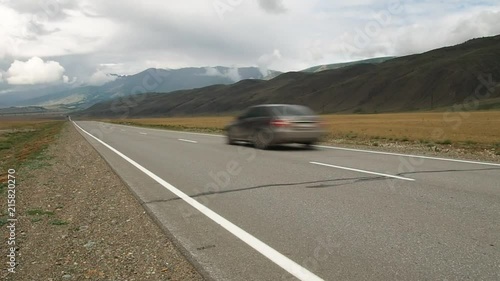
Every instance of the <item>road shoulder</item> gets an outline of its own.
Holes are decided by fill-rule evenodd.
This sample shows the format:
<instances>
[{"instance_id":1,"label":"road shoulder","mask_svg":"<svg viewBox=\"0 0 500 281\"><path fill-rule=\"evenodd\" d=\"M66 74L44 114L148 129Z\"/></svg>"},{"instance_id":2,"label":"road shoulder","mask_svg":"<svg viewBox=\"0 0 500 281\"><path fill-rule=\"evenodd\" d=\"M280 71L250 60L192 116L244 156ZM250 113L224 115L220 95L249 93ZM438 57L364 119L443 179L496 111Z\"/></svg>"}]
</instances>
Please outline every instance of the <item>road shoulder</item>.
<instances>
[{"instance_id":1,"label":"road shoulder","mask_svg":"<svg viewBox=\"0 0 500 281\"><path fill-rule=\"evenodd\" d=\"M126 186L94 149L77 131L68 121L59 137L44 153L43 162L26 165L19 170L18 176L21 181L19 185L18 210L19 217L18 244L19 263L14 274L6 275L4 280L191 280L203 280L200 275L148 215Z\"/></svg>"}]
</instances>

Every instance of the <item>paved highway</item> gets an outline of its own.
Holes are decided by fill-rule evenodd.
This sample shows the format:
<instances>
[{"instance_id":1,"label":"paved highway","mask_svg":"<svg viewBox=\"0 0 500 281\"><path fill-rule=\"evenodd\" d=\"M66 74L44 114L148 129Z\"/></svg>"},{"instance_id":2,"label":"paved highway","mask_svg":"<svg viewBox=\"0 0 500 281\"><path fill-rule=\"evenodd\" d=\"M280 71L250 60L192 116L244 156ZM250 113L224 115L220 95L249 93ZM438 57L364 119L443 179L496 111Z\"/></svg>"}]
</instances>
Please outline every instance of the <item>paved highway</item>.
<instances>
[{"instance_id":1,"label":"paved highway","mask_svg":"<svg viewBox=\"0 0 500 281\"><path fill-rule=\"evenodd\" d=\"M208 279L219 280L500 280L500 164L450 160L389 154L321 146L314 149L305 149L291 146L262 151L246 146L228 146L222 136L159 130L93 122L77 121L76 127L130 187L149 212L179 244Z\"/></svg>"}]
</instances>

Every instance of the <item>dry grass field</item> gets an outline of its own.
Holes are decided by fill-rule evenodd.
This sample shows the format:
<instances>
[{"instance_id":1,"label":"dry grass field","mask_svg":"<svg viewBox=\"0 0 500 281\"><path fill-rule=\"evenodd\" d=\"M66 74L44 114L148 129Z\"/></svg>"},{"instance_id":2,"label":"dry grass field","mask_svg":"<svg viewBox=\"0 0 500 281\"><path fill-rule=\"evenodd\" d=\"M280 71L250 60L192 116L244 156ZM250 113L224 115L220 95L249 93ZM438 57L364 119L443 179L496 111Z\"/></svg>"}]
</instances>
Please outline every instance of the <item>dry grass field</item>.
<instances>
[{"instance_id":1,"label":"dry grass field","mask_svg":"<svg viewBox=\"0 0 500 281\"><path fill-rule=\"evenodd\" d=\"M373 114L341 115L322 115L323 120L329 132L329 139L361 140L382 141L413 142L449 145L496 147L500 147L500 111L486 111L484 112L453 112L445 113L441 112L423 113ZM168 129L213 132L222 132L223 127L233 119L233 117L183 117L181 118L159 118L115 120L105 120L110 122L143 126L155 127Z\"/></svg>"},{"instance_id":2,"label":"dry grass field","mask_svg":"<svg viewBox=\"0 0 500 281\"><path fill-rule=\"evenodd\" d=\"M36 128L44 124L50 123L54 121L52 120L32 120L14 119L0 118L0 133L13 130L24 130L32 128Z\"/></svg>"},{"instance_id":3,"label":"dry grass field","mask_svg":"<svg viewBox=\"0 0 500 281\"><path fill-rule=\"evenodd\" d=\"M44 119L40 120L7 119L3 118L0 121L0 166L3 168L0 171L0 191L2 190L7 170L11 168L16 169L25 161L39 156L42 151L52 142L61 129L64 122Z\"/></svg>"},{"instance_id":4,"label":"dry grass field","mask_svg":"<svg viewBox=\"0 0 500 281\"><path fill-rule=\"evenodd\" d=\"M467 112L445 113L412 113L390 114L358 115L334 115L324 116L326 122L330 132L335 136L342 137L346 137L408 141L458 143L465 143L470 144L477 143L495 145L500 143L500 112L489 111L491 112Z\"/></svg>"}]
</instances>

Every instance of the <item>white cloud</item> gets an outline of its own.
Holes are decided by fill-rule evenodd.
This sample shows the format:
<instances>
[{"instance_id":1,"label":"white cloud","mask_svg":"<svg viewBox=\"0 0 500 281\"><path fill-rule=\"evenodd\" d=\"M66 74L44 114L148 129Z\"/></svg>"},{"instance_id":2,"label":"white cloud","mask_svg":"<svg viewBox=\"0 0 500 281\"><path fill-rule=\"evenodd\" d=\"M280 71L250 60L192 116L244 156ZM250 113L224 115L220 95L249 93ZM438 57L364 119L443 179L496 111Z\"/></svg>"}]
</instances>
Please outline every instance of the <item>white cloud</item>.
<instances>
[{"instance_id":1,"label":"white cloud","mask_svg":"<svg viewBox=\"0 0 500 281\"><path fill-rule=\"evenodd\" d=\"M258 65L259 69L264 77L268 75L269 74L269 70L273 63L280 60L282 57L280 50L276 49L274 49L274 51L270 54L265 54L259 57L258 61Z\"/></svg>"},{"instance_id":2,"label":"white cloud","mask_svg":"<svg viewBox=\"0 0 500 281\"><path fill-rule=\"evenodd\" d=\"M0 69L0 83L4 82L3 81L3 75Z\"/></svg>"},{"instance_id":3,"label":"white cloud","mask_svg":"<svg viewBox=\"0 0 500 281\"><path fill-rule=\"evenodd\" d=\"M217 69L213 67L206 67L205 70L206 71L204 75L209 76L222 76L222 73Z\"/></svg>"},{"instance_id":4,"label":"white cloud","mask_svg":"<svg viewBox=\"0 0 500 281\"><path fill-rule=\"evenodd\" d=\"M267 12L272 13L283 13L287 11L283 3L283 0L258 0L260 7Z\"/></svg>"},{"instance_id":5,"label":"white cloud","mask_svg":"<svg viewBox=\"0 0 500 281\"><path fill-rule=\"evenodd\" d=\"M110 75L101 70L97 70L94 74L91 75L88 81L88 84L91 85L96 86L100 86L112 81L113 81L118 77Z\"/></svg>"},{"instance_id":6,"label":"white cloud","mask_svg":"<svg viewBox=\"0 0 500 281\"><path fill-rule=\"evenodd\" d=\"M241 75L239 73L239 69L237 68L231 68L225 73L226 75L226 77L230 78L232 81L237 82L241 80Z\"/></svg>"},{"instance_id":7,"label":"white cloud","mask_svg":"<svg viewBox=\"0 0 500 281\"><path fill-rule=\"evenodd\" d=\"M40 57L33 57L25 62L17 60L14 61L6 73L6 80L9 84L18 85L28 85L52 83L62 81L65 70L57 61L50 61L44 62Z\"/></svg>"},{"instance_id":8,"label":"white cloud","mask_svg":"<svg viewBox=\"0 0 500 281\"><path fill-rule=\"evenodd\" d=\"M498 11L472 11L465 13L461 13L454 15L444 16L431 23L430 22L394 30L394 44L392 44L393 49L392 51L389 45L387 49L395 53L406 54L417 53L449 45L459 44L470 39L475 38L500 34L500 25L497 24L500 18L500 10ZM428 31L433 29L433 33Z\"/></svg>"},{"instance_id":9,"label":"white cloud","mask_svg":"<svg viewBox=\"0 0 500 281\"><path fill-rule=\"evenodd\" d=\"M400 0L404 7L400 12L389 7L395 0L358 0L346 1L310 0L259 0L247 1L225 0L187 0L168 5L159 0L152 0L139 2L132 0L110 1L88 0L58 0L59 8L45 19L36 15L44 12L43 5L30 5L30 1L0 0L0 58L15 59L35 57L54 57L64 65L68 76L79 76L80 81L88 81L88 77L98 68L106 73L133 74L150 67L172 68L212 66L217 65L259 66L265 73L269 68L283 71L298 70L312 66L377 56L399 56L458 43L474 37L495 35L500 33L499 17L500 5L499 0L463 1ZM221 20L213 2L225 3L229 7ZM359 31L369 34L367 40L359 40ZM73 56L71 63L67 63L61 58ZM274 49L280 50L279 55L267 54ZM389 16L376 20L376 14ZM99 74L100 78L106 80L110 78ZM346 44L353 46L346 49Z\"/></svg>"},{"instance_id":10,"label":"white cloud","mask_svg":"<svg viewBox=\"0 0 500 281\"><path fill-rule=\"evenodd\" d=\"M7 7L5 7L0 4L0 18L2 19L0 22L0 59L10 56L16 55L20 42L25 38L25 34L27 29L28 23L26 17Z\"/></svg>"},{"instance_id":11,"label":"white cloud","mask_svg":"<svg viewBox=\"0 0 500 281\"><path fill-rule=\"evenodd\" d=\"M217 69L218 68L211 67L207 67L206 66L204 75L209 76L216 76L225 77L230 79L234 82L237 82L241 80L241 76L239 73L239 69L235 67L231 68L230 68L226 71L222 72Z\"/></svg>"}]
</instances>

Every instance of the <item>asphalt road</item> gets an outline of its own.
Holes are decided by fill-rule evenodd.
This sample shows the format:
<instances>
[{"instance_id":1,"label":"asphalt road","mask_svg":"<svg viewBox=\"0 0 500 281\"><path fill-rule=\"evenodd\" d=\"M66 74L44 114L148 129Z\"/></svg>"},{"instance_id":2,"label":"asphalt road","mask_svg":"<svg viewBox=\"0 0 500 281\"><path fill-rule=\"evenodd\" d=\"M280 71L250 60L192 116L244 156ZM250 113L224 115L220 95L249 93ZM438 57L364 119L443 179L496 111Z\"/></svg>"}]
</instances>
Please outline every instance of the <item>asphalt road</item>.
<instances>
[{"instance_id":1,"label":"asphalt road","mask_svg":"<svg viewBox=\"0 0 500 281\"><path fill-rule=\"evenodd\" d=\"M195 264L209 279L222 280L388 280L500 280L500 164L475 163L377 153L328 147L309 149L291 146L262 151L246 146L229 146L221 136L158 130L101 123L78 121L77 125L103 142L81 132L125 181L150 212L182 247Z\"/></svg>"}]
</instances>

